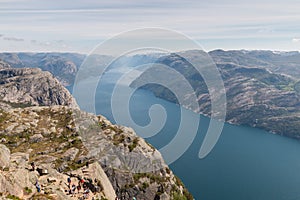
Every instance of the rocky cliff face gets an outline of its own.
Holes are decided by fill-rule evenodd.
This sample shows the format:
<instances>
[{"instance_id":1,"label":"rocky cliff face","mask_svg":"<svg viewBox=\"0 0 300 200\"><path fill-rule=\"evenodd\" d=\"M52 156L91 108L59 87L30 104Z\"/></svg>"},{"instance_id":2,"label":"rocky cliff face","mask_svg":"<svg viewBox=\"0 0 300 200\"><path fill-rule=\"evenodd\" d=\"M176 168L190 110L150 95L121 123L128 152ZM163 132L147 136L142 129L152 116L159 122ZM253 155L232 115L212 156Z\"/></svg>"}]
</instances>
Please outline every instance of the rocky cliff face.
<instances>
[{"instance_id":1,"label":"rocky cliff face","mask_svg":"<svg viewBox=\"0 0 300 200\"><path fill-rule=\"evenodd\" d=\"M66 88L63 87L55 77L48 72L44 72L40 69L23 68L21 69L5 68L7 69L0 69L0 100L3 102L8 102L18 104L37 106L56 105L64 105L76 108L77 106L76 102Z\"/></svg>"},{"instance_id":2,"label":"rocky cliff face","mask_svg":"<svg viewBox=\"0 0 300 200\"><path fill-rule=\"evenodd\" d=\"M135 197L139 199L171 199L175 196L180 196L184 199L193 199L178 178L175 177L163 160L159 152L136 135L133 130L125 127L114 125L101 116L95 116L76 109L60 106L45 107L29 107L21 109L12 109L5 111L1 110L0 125L1 146L0 151L0 161L2 170L0 191L4 196L11 195L26 199L41 195L58 199L76 199L83 195L82 191L77 192L75 196L68 195L67 177L71 176L73 182L77 184L79 177L83 177L87 181L91 180L91 188L98 187L90 197L113 199L117 196L122 199L131 199ZM42 170L46 170L47 174L41 174L36 171L30 171L32 162ZM38 180L43 189L39 194L34 184ZM18 159L17 164L14 159ZM88 168L86 163L90 163Z\"/></svg>"},{"instance_id":3,"label":"rocky cliff face","mask_svg":"<svg viewBox=\"0 0 300 200\"><path fill-rule=\"evenodd\" d=\"M43 197L49 199L76 199L83 196L83 189L72 196L69 193L67 178L71 177L73 183L77 185L78 179L85 178L85 181L91 183L90 187L92 191L90 197L113 199L116 195L113 188L99 163L87 156L88 152L84 146L78 133L74 131L75 127L71 117L72 109L67 107L59 106L54 107L29 107L22 109L13 109L6 111L1 111L0 135L1 135L0 161L1 174L1 183L0 192L5 196L15 196L24 199L39 199ZM42 193L38 193L35 184L37 180L41 186ZM36 170L32 170L31 162L35 162ZM88 161L91 163L86 167Z\"/></svg>"},{"instance_id":4,"label":"rocky cliff face","mask_svg":"<svg viewBox=\"0 0 300 200\"><path fill-rule=\"evenodd\" d=\"M11 66L5 62L1 60L0 61L0 70L3 69L11 68Z\"/></svg>"},{"instance_id":5,"label":"rocky cliff face","mask_svg":"<svg viewBox=\"0 0 300 200\"><path fill-rule=\"evenodd\" d=\"M258 55L250 57L247 53L243 53L240 51L226 52L221 51L210 52L214 60L223 80L226 92L227 100L227 112L226 121L233 123L262 128L269 131L291 137L299 139L300 120L298 116L300 112L299 95L298 88L299 84L295 79L283 74L276 73L269 70L273 64L269 62L267 63L266 59L258 59ZM209 94L206 84L200 74L184 59L174 54L159 58L156 62L167 65L174 69L184 76L190 83L197 95L200 109L193 111L211 116L211 111L210 96L216 94ZM147 82L155 77L164 79L169 78L174 87L179 88L181 83L169 77L158 77L162 74L167 74L163 71L160 72L149 69L136 80L132 85L134 87L141 81ZM144 89L152 91L155 95L164 99L177 103L175 96L165 88L155 85L150 84L143 87ZM189 51L184 54L191 59L199 54L193 51ZM295 55L300 57L300 53ZM186 96L191 94L182 94Z\"/></svg>"},{"instance_id":6,"label":"rocky cliff face","mask_svg":"<svg viewBox=\"0 0 300 200\"><path fill-rule=\"evenodd\" d=\"M133 130L129 128L112 124L102 116L97 116L80 111L77 107L75 102L67 91L49 73L36 69L1 69L0 74L0 93L2 98L0 106L0 199L74 199L83 198L84 190L75 190L75 194L69 194L67 178L71 177L71 184L79 185L78 181L83 179L86 187L90 190L88 199L106 199L113 200L117 196L121 199L131 199L135 197L139 199L193 199L181 182L172 172L164 162L162 157L158 151L135 134ZM38 193L37 181L41 189ZM31 164L34 163L34 170Z\"/></svg>"}]
</instances>

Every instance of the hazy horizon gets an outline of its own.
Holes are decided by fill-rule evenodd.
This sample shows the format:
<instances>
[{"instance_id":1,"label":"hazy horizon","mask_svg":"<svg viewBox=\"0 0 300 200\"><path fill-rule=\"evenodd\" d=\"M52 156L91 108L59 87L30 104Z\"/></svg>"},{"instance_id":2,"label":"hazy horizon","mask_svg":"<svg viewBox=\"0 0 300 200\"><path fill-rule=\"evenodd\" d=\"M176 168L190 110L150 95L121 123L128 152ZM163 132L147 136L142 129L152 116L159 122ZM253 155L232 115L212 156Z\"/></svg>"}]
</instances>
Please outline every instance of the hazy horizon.
<instances>
[{"instance_id":1,"label":"hazy horizon","mask_svg":"<svg viewBox=\"0 0 300 200\"><path fill-rule=\"evenodd\" d=\"M207 53L209 53L211 52L220 50L225 51L270 51L274 53L278 52L287 53L292 52L296 52L300 53L300 51L296 50L292 50L288 51L284 50L280 50L262 49L227 49L215 48L217 49L209 50L210 51L203 50ZM39 53L59 53L63 54L66 53L77 54L86 55L90 55L90 52L86 53L82 52L60 51L0 51L0 53L34 53L32 54ZM195 49L188 49L187 50L177 51L173 53L180 52L192 51ZM107 56L113 56L110 54L99 54L95 53L98 55ZM136 53L135 55L151 54L152 52L150 53Z\"/></svg>"}]
</instances>

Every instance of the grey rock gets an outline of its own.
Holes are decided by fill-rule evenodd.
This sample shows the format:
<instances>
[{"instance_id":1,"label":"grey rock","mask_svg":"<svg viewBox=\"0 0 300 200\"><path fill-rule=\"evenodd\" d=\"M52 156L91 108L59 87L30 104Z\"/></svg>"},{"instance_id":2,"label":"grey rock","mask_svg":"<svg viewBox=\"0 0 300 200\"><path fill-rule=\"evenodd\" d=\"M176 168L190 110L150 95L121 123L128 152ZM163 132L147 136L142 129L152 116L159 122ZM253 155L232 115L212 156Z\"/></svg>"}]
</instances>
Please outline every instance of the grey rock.
<instances>
[{"instance_id":1,"label":"grey rock","mask_svg":"<svg viewBox=\"0 0 300 200\"><path fill-rule=\"evenodd\" d=\"M10 163L10 151L5 145L1 144L0 145L0 170L1 168L3 169L5 167L9 167Z\"/></svg>"},{"instance_id":2,"label":"grey rock","mask_svg":"<svg viewBox=\"0 0 300 200\"><path fill-rule=\"evenodd\" d=\"M0 69L4 69L11 68L11 66L7 63L2 60L0 60Z\"/></svg>"},{"instance_id":3,"label":"grey rock","mask_svg":"<svg viewBox=\"0 0 300 200\"><path fill-rule=\"evenodd\" d=\"M80 150L74 147L73 147L69 149L62 155L64 161L73 161L78 153L79 151Z\"/></svg>"},{"instance_id":4,"label":"grey rock","mask_svg":"<svg viewBox=\"0 0 300 200\"><path fill-rule=\"evenodd\" d=\"M48 72L44 72L39 69L22 68L24 69L0 69L0 98L4 101L11 102L17 104L22 104L26 106L31 105L37 106L38 105L43 106L60 105L64 105L75 108L79 108L77 104L67 89L62 86L57 79L53 77L53 75Z\"/></svg>"},{"instance_id":5,"label":"grey rock","mask_svg":"<svg viewBox=\"0 0 300 200\"><path fill-rule=\"evenodd\" d=\"M44 138L42 134L36 134L32 136L29 138L29 140L30 142L35 143L42 141L43 139Z\"/></svg>"}]
</instances>

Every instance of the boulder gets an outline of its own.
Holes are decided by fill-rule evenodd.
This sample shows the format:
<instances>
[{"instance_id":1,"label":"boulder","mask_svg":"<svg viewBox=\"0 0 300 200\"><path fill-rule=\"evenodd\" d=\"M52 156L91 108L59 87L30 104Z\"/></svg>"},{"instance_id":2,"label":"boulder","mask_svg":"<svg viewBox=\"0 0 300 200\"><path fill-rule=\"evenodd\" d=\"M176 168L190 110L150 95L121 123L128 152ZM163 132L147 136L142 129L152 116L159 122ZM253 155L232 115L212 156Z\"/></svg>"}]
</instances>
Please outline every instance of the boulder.
<instances>
[{"instance_id":1,"label":"boulder","mask_svg":"<svg viewBox=\"0 0 300 200\"><path fill-rule=\"evenodd\" d=\"M62 156L64 161L73 161L78 153L79 151L77 148L73 147L69 149L62 155L64 156Z\"/></svg>"},{"instance_id":2,"label":"boulder","mask_svg":"<svg viewBox=\"0 0 300 200\"><path fill-rule=\"evenodd\" d=\"M30 137L30 142L34 143L39 142L43 140L43 135L41 134L36 134Z\"/></svg>"},{"instance_id":3,"label":"boulder","mask_svg":"<svg viewBox=\"0 0 300 200\"><path fill-rule=\"evenodd\" d=\"M2 169L6 167L9 167L10 163L10 151L5 145L1 144L0 145L0 168Z\"/></svg>"}]
</instances>

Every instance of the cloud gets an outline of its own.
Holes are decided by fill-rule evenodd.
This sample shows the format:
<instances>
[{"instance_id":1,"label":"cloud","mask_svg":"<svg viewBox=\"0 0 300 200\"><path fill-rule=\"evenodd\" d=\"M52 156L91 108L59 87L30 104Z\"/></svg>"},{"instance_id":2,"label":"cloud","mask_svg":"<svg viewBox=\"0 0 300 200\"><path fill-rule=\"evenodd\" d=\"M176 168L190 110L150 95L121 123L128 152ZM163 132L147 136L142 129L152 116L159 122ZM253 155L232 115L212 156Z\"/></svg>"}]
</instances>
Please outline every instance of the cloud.
<instances>
[{"instance_id":1,"label":"cloud","mask_svg":"<svg viewBox=\"0 0 300 200\"><path fill-rule=\"evenodd\" d=\"M73 0L71 4L67 1L55 0L51 1L31 0L1 0L0 17L0 23L5 27L6 31L2 31L3 37L12 35L18 37L16 41L22 41L21 37L32 46L36 48L41 47L57 48L59 50L66 46L90 46L95 43L109 38L121 32L133 29L147 27L157 27L170 29L179 31L196 40L209 40L217 48L224 48L223 44L218 44L216 41L221 39L226 40L234 39L238 43L244 41L248 43L249 39L253 39L251 43L257 45L257 48L268 47L267 39L271 39L275 42L281 40L286 42L291 48L295 48L292 42L299 42L300 37L292 39L300 32L300 18L299 11L300 1L294 0L285 0L287 1L273 0L270 5L271 0L252 0L251 2L244 0L221 0L199 1L190 0L186 1L175 0L171 2L167 0L155 0L151 1L143 0L130 0L126 1L120 0L102 1L104 0L86 0L84 4L79 0ZM11 41L14 39L7 38L5 44L7 48L11 48ZM19 42L18 45L22 46L24 43ZM228 47L234 44L228 43ZM284 48L281 44L280 48Z\"/></svg>"},{"instance_id":2,"label":"cloud","mask_svg":"<svg viewBox=\"0 0 300 200\"><path fill-rule=\"evenodd\" d=\"M9 41L23 42L24 40L25 39L13 37L5 37L2 39Z\"/></svg>"},{"instance_id":3,"label":"cloud","mask_svg":"<svg viewBox=\"0 0 300 200\"><path fill-rule=\"evenodd\" d=\"M300 38L294 38L293 37L292 42L296 43L300 42Z\"/></svg>"}]
</instances>

